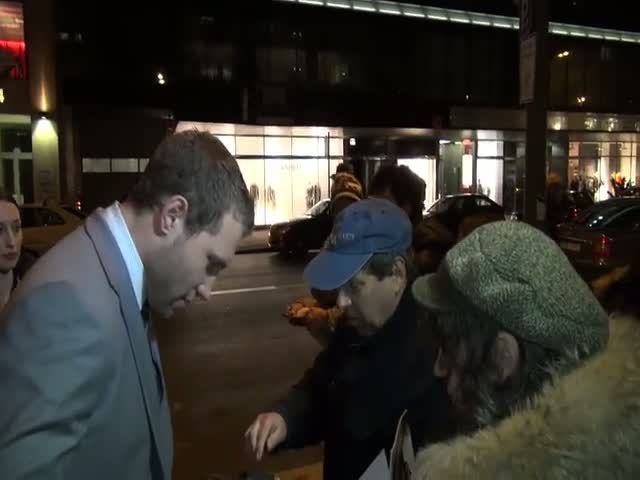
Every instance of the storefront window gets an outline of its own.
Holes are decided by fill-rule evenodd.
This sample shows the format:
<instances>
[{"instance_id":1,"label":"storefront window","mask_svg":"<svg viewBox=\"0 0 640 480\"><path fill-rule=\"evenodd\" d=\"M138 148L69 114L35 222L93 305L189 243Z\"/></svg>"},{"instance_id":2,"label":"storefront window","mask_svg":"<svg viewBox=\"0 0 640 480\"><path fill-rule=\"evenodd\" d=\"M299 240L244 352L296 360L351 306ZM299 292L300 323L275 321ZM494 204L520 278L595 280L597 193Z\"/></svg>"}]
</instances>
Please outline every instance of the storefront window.
<instances>
[{"instance_id":1,"label":"storefront window","mask_svg":"<svg viewBox=\"0 0 640 480\"><path fill-rule=\"evenodd\" d=\"M625 183L633 186L638 184L638 144L633 142L570 142L569 170L570 188L576 190L584 190L593 195L596 201L601 201L610 198L616 194L612 179L624 179Z\"/></svg>"},{"instance_id":2,"label":"storefront window","mask_svg":"<svg viewBox=\"0 0 640 480\"><path fill-rule=\"evenodd\" d=\"M240 156L245 155L264 155L264 137L260 136L236 136L236 155Z\"/></svg>"},{"instance_id":3,"label":"storefront window","mask_svg":"<svg viewBox=\"0 0 640 480\"><path fill-rule=\"evenodd\" d=\"M343 160L343 143L342 130L338 128L261 126L180 122L176 131L195 129L209 132L218 137L231 153L235 156L246 183L254 202L256 225L266 225L290 220L303 215L307 210L320 201L329 197L330 177ZM327 158L327 143L329 146L331 158Z\"/></svg>"},{"instance_id":4,"label":"storefront window","mask_svg":"<svg viewBox=\"0 0 640 480\"><path fill-rule=\"evenodd\" d=\"M263 158L256 158L254 159L238 159L238 164L242 173L250 194L253 200L255 213L254 218L255 225L262 225L266 224L266 215L267 197L265 189L265 163Z\"/></svg>"},{"instance_id":5,"label":"storefront window","mask_svg":"<svg viewBox=\"0 0 640 480\"><path fill-rule=\"evenodd\" d=\"M495 159L479 158L477 166L477 192L490 198L499 204L503 205L503 189L504 167L504 163L503 159Z\"/></svg>"},{"instance_id":6,"label":"storefront window","mask_svg":"<svg viewBox=\"0 0 640 480\"><path fill-rule=\"evenodd\" d=\"M292 137L265 137L265 155L270 156L291 156L291 152L292 150L291 145Z\"/></svg>"},{"instance_id":7,"label":"storefront window","mask_svg":"<svg viewBox=\"0 0 640 480\"><path fill-rule=\"evenodd\" d=\"M477 177L476 189L477 193L485 195L501 205L503 204L504 164L504 142L493 140L482 140L478 142Z\"/></svg>"},{"instance_id":8,"label":"storefront window","mask_svg":"<svg viewBox=\"0 0 640 480\"><path fill-rule=\"evenodd\" d=\"M473 191L473 144L470 142L466 143L458 142L440 141L440 162L438 179L440 183L440 191L445 195L450 195L460 193L467 193Z\"/></svg>"}]
</instances>

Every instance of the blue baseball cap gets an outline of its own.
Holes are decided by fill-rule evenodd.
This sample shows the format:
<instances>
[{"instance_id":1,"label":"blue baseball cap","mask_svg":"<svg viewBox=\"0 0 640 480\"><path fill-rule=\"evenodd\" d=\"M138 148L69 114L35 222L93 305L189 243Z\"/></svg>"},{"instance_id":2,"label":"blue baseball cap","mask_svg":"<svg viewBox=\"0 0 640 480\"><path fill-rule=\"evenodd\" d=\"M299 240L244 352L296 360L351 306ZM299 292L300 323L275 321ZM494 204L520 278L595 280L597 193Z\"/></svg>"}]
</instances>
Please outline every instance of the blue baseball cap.
<instances>
[{"instance_id":1,"label":"blue baseball cap","mask_svg":"<svg viewBox=\"0 0 640 480\"><path fill-rule=\"evenodd\" d=\"M412 244L412 225L406 213L394 204L386 200L377 198L370 198L352 204L339 214L335 221L333 229L322 251L309 263L304 272L304 277L311 287L320 290L334 290L344 285L357 274L376 253L396 253L403 256Z\"/></svg>"}]
</instances>

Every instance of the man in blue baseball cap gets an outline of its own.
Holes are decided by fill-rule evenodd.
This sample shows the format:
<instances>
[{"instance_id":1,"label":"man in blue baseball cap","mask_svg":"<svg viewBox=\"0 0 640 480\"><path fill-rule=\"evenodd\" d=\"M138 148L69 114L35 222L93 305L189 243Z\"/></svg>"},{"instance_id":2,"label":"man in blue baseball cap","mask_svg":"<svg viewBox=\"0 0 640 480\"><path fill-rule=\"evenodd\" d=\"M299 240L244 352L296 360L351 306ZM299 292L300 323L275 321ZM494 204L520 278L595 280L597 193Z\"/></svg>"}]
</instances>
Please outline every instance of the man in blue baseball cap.
<instances>
[{"instance_id":1,"label":"man in blue baseball cap","mask_svg":"<svg viewBox=\"0 0 640 480\"><path fill-rule=\"evenodd\" d=\"M382 451L387 457L393 444L399 417L408 409L415 448L444 437L449 433L448 400L444 383L423 372L433 367L435 356L425 330L426 322L420 322L418 316L421 312L411 294L411 279L407 258L412 239L411 223L405 212L387 200L371 198L351 205L338 216L325 248L305 269L305 278L312 288L338 291L338 304L345 312L344 320L338 323L328 345L302 379L270 412L259 415L245 435L258 460L276 448L299 448L324 442L324 478L358 479Z\"/></svg>"}]
</instances>

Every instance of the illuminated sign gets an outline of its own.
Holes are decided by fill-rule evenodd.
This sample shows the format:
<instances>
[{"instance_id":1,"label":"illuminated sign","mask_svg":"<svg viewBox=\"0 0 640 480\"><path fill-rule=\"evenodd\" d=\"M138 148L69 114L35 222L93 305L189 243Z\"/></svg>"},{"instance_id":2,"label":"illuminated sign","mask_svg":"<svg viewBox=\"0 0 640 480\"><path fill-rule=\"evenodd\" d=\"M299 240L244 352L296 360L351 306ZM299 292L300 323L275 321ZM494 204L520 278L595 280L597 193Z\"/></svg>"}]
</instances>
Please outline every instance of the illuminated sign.
<instances>
[{"instance_id":1,"label":"illuminated sign","mask_svg":"<svg viewBox=\"0 0 640 480\"><path fill-rule=\"evenodd\" d=\"M3 104L5 100L4 91L4 89L2 88L0 88L0 104Z\"/></svg>"}]
</instances>

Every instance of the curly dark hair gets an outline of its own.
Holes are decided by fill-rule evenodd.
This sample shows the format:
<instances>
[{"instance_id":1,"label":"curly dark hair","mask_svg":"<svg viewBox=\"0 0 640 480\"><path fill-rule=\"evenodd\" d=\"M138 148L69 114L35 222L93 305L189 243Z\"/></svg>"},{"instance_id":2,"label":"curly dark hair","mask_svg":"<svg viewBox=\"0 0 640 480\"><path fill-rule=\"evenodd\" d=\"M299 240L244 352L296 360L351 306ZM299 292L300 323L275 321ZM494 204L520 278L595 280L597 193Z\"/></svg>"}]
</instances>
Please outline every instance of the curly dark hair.
<instances>
[{"instance_id":1,"label":"curly dark hair","mask_svg":"<svg viewBox=\"0 0 640 480\"><path fill-rule=\"evenodd\" d=\"M402 208L409 207L411 211L409 216L414 226L422 219L422 213L424 206L424 199L426 184L418 175L413 172L405 165L383 165L376 172L369 186L368 194L372 196L385 196L385 194L389 194L395 199L395 203Z\"/></svg>"},{"instance_id":2,"label":"curly dark hair","mask_svg":"<svg viewBox=\"0 0 640 480\"><path fill-rule=\"evenodd\" d=\"M164 198L174 195L181 195L189 202L189 208L186 221L187 228L192 235L206 230L213 234L218 233L223 216L229 212L243 225L246 235L254 226L254 206L236 160L216 137L209 133L195 130L191 130L171 135L162 142L152 156L144 173L127 197L136 208L151 209L158 206Z\"/></svg>"}]
</instances>

